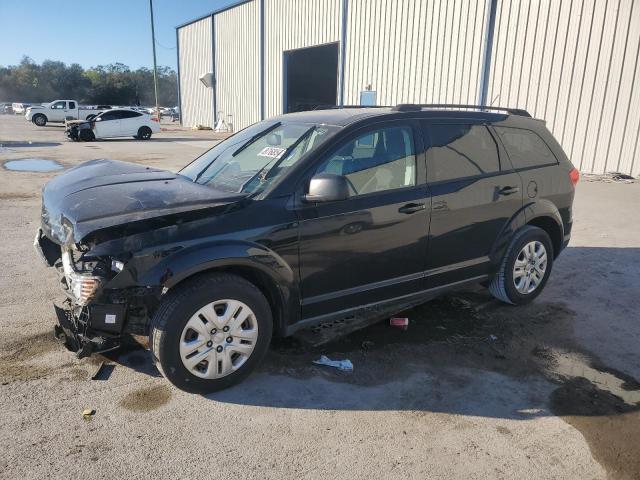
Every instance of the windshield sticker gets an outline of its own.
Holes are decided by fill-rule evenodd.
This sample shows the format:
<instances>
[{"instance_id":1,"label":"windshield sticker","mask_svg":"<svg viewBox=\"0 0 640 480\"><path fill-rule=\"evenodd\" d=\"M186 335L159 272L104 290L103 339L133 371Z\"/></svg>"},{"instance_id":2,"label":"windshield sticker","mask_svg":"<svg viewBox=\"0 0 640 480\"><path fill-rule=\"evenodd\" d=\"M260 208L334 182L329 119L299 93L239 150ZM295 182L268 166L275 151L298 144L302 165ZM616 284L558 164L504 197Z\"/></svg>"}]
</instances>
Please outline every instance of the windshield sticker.
<instances>
[{"instance_id":1,"label":"windshield sticker","mask_svg":"<svg viewBox=\"0 0 640 480\"><path fill-rule=\"evenodd\" d=\"M272 147L265 147L263 150L258 153L258 156L278 159L279 158L286 152L286 148Z\"/></svg>"}]
</instances>

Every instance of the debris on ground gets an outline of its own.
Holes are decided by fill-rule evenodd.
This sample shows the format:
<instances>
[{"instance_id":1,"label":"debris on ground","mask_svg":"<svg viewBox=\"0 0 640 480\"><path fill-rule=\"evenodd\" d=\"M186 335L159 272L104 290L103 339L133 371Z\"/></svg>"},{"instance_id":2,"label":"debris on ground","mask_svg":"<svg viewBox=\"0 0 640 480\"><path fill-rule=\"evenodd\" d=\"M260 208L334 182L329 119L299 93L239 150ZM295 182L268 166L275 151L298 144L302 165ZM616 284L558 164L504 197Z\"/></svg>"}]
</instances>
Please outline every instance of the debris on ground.
<instances>
[{"instance_id":1,"label":"debris on ground","mask_svg":"<svg viewBox=\"0 0 640 480\"><path fill-rule=\"evenodd\" d=\"M94 371L94 373L90 376L91 380L104 381L108 380L112 373L115 368L115 365L101 361L98 366Z\"/></svg>"},{"instance_id":2,"label":"debris on ground","mask_svg":"<svg viewBox=\"0 0 640 480\"><path fill-rule=\"evenodd\" d=\"M361 344L362 349L367 350L369 350L373 348L375 344L373 341L364 340Z\"/></svg>"},{"instance_id":3,"label":"debris on ground","mask_svg":"<svg viewBox=\"0 0 640 480\"><path fill-rule=\"evenodd\" d=\"M604 174L597 174L581 173L581 176L584 181L593 182L601 182L610 183L614 182L627 183L633 183L637 180L632 176L624 173L618 172L609 172Z\"/></svg>"},{"instance_id":4,"label":"debris on ground","mask_svg":"<svg viewBox=\"0 0 640 480\"><path fill-rule=\"evenodd\" d=\"M405 317L395 317L390 319L390 325L401 329L406 330L408 329L409 321L409 319Z\"/></svg>"},{"instance_id":5,"label":"debris on ground","mask_svg":"<svg viewBox=\"0 0 640 480\"><path fill-rule=\"evenodd\" d=\"M85 420L89 420L95 415L96 411L95 409L85 409L82 411L82 415Z\"/></svg>"},{"instance_id":6,"label":"debris on ground","mask_svg":"<svg viewBox=\"0 0 640 480\"><path fill-rule=\"evenodd\" d=\"M352 371L354 367L351 361L347 359L343 360L330 360L327 356L323 355L318 360L314 360L313 363L318 365L322 365L337 368L342 371Z\"/></svg>"},{"instance_id":7,"label":"debris on ground","mask_svg":"<svg viewBox=\"0 0 640 480\"><path fill-rule=\"evenodd\" d=\"M99 378L102 371L105 365L106 364L102 361L101 361L90 378L92 379L90 380L95 380Z\"/></svg>"},{"instance_id":8,"label":"debris on ground","mask_svg":"<svg viewBox=\"0 0 640 480\"><path fill-rule=\"evenodd\" d=\"M497 341L498 339L498 337L492 334L490 335L489 335L488 339L492 341Z\"/></svg>"}]
</instances>

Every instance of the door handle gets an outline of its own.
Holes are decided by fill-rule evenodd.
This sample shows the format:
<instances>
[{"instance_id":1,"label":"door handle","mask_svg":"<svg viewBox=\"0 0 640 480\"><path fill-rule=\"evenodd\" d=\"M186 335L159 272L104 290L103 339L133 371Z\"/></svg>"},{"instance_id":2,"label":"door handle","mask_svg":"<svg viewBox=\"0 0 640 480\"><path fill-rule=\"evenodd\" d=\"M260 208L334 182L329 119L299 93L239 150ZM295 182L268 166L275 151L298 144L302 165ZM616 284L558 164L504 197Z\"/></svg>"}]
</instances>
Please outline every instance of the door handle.
<instances>
[{"instance_id":1,"label":"door handle","mask_svg":"<svg viewBox=\"0 0 640 480\"><path fill-rule=\"evenodd\" d=\"M448 208L447 202L445 201L439 201L432 204L432 211L438 211L447 210Z\"/></svg>"},{"instance_id":2,"label":"door handle","mask_svg":"<svg viewBox=\"0 0 640 480\"><path fill-rule=\"evenodd\" d=\"M502 188L497 192L501 195L511 195L516 193L519 192L519 187L515 186L515 187L510 186L506 186Z\"/></svg>"},{"instance_id":3,"label":"door handle","mask_svg":"<svg viewBox=\"0 0 640 480\"><path fill-rule=\"evenodd\" d=\"M409 203L399 208L398 211L399 213L410 214L423 210L425 210L425 204L421 203Z\"/></svg>"}]
</instances>

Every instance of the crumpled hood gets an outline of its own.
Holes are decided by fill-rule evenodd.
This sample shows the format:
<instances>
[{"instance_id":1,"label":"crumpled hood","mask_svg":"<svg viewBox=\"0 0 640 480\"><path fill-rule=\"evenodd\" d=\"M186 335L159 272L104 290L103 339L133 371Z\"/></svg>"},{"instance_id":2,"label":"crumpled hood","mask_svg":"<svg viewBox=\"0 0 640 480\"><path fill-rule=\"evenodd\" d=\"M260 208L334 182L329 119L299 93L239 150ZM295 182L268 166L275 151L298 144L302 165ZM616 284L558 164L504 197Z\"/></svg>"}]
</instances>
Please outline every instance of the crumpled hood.
<instances>
[{"instance_id":1,"label":"crumpled hood","mask_svg":"<svg viewBox=\"0 0 640 480\"><path fill-rule=\"evenodd\" d=\"M91 160L71 169L53 179L45 185L42 195L42 229L48 237L63 245L78 243L89 234L97 230L169 215L227 205L238 201L246 196L218 191L195 183L186 178L171 172L131 163L109 160Z\"/></svg>"}]
</instances>

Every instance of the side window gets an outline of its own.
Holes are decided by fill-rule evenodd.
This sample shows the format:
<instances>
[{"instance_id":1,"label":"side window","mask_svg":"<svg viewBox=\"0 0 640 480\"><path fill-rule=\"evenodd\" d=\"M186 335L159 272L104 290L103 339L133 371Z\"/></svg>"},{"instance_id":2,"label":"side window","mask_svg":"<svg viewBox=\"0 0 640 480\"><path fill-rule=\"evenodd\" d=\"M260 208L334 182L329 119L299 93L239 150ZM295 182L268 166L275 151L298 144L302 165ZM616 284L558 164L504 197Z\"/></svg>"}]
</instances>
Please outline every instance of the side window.
<instances>
[{"instance_id":1,"label":"side window","mask_svg":"<svg viewBox=\"0 0 640 480\"><path fill-rule=\"evenodd\" d=\"M557 159L544 141L535 132L524 129L508 127L494 127L505 147L515 169L540 166L552 164L557 164Z\"/></svg>"},{"instance_id":2,"label":"side window","mask_svg":"<svg viewBox=\"0 0 640 480\"><path fill-rule=\"evenodd\" d=\"M141 116L141 114L133 111L121 111L121 118L124 119L137 117Z\"/></svg>"},{"instance_id":3,"label":"side window","mask_svg":"<svg viewBox=\"0 0 640 480\"><path fill-rule=\"evenodd\" d=\"M111 112L106 112L101 115L102 121L106 121L119 119L118 113L120 112L116 111L109 111Z\"/></svg>"},{"instance_id":4,"label":"side window","mask_svg":"<svg viewBox=\"0 0 640 480\"><path fill-rule=\"evenodd\" d=\"M50 107L53 109L65 109L66 102L62 101L58 101L60 102L56 102Z\"/></svg>"},{"instance_id":5,"label":"side window","mask_svg":"<svg viewBox=\"0 0 640 480\"><path fill-rule=\"evenodd\" d=\"M431 153L428 157L427 175L430 182L434 182L483 175L500 171L500 164L497 146L493 138L485 126L481 125L449 124L431 125Z\"/></svg>"},{"instance_id":6,"label":"side window","mask_svg":"<svg viewBox=\"0 0 640 480\"><path fill-rule=\"evenodd\" d=\"M316 173L332 173L345 176L350 182L357 195L400 188L415 185L416 181L416 160L412 128L408 126L394 126L368 132L347 143L343 146L320 166Z\"/></svg>"},{"instance_id":7,"label":"side window","mask_svg":"<svg viewBox=\"0 0 640 480\"><path fill-rule=\"evenodd\" d=\"M76 107L76 106L75 102L69 102L69 109L75 109Z\"/></svg>"}]
</instances>

